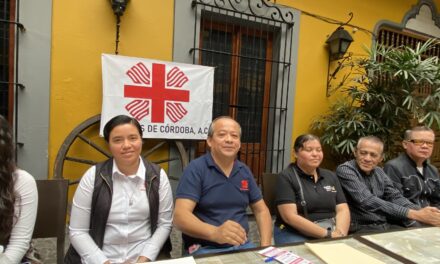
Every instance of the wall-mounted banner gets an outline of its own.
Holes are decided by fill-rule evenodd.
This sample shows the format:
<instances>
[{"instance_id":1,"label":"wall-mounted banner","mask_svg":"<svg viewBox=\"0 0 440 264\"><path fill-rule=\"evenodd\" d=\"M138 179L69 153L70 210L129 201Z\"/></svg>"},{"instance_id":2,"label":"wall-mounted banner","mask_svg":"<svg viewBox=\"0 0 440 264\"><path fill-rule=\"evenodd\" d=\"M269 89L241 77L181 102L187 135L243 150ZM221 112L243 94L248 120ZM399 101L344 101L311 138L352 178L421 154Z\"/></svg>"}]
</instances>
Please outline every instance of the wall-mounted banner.
<instances>
[{"instance_id":1,"label":"wall-mounted banner","mask_svg":"<svg viewBox=\"0 0 440 264\"><path fill-rule=\"evenodd\" d=\"M136 118L143 127L143 138L192 139L206 139L209 125L212 119L213 91L214 67L186 64L107 54L102 54L103 102L102 107L100 132L102 136L104 125L114 116L124 114Z\"/></svg>"}]
</instances>

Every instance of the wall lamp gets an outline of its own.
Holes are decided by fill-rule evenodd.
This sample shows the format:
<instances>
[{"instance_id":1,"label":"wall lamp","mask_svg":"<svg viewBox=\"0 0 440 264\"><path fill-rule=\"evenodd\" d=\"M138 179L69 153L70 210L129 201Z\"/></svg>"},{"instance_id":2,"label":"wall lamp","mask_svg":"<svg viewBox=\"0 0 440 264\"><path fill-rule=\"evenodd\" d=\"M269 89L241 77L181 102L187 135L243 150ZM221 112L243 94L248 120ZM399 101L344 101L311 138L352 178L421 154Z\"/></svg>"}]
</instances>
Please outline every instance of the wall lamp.
<instances>
[{"instance_id":1,"label":"wall lamp","mask_svg":"<svg viewBox=\"0 0 440 264\"><path fill-rule=\"evenodd\" d=\"M111 6L113 10L113 12L116 17L116 41L115 54L118 54L119 34L120 26L121 19L120 18L123 14L128 4L129 0L110 0Z\"/></svg>"},{"instance_id":2,"label":"wall lamp","mask_svg":"<svg viewBox=\"0 0 440 264\"><path fill-rule=\"evenodd\" d=\"M326 43L328 44L329 50L329 61L337 60L342 59L345 54L347 51L353 39L349 33L342 27L338 27L330 36L327 40Z\"/></svg>"},{"instance_id":3,"label":"wall lamp","mask_svg":"<svg viewBox=\"0 0 440 264\"><path fill-rule=\"evenodd\" d=\"M347 25L353 17L353 13L350 12L350 19L345 23L337 28L329 37L326 42L328 46L329 54L328 70L327 81L327 96L330 96L330 82L334 79L336 75L342 67L345 60L349 59L351 56L344 56L346 53L353 39L349 33L343 28L343 25ZM337 60L338 60L338 65L334 71L330 74L330 68L331 62Z\"/></svg>"},{"instance_id":4,"label":"wall lamp","mask_svg":"<svg viewBox=\"0 0 440 264\"><path fill-rule=\"evenodd\" d=\"M113 11L115 15L119 17L122 16L124 12L129 1L130 0L110 0Z\"/></svg>"}]
</instances>

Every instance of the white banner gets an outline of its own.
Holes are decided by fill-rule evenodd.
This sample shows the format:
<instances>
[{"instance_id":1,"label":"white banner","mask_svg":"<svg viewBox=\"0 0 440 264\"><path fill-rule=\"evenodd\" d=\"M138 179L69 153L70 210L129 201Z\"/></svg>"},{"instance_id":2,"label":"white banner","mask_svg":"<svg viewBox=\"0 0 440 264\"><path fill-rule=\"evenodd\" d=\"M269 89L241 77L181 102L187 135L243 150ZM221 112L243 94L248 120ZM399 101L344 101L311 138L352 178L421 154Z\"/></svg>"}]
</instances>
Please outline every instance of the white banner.
<instances>
[{"instance_id":1,"label":"white banner","mask_svg":"<svg viewBox=\"0 0 440 264\"><path fill-rule=\"evenodd\" d=\"M206 139L209 125L212 119L213 91L214 67L169 62L116 55L102 54L103 102L102 107L100 132L102 136L104 125L114 116L124 114L136 118L143 127L143 138L194 139Z\"/></svg>"}]
</instances>

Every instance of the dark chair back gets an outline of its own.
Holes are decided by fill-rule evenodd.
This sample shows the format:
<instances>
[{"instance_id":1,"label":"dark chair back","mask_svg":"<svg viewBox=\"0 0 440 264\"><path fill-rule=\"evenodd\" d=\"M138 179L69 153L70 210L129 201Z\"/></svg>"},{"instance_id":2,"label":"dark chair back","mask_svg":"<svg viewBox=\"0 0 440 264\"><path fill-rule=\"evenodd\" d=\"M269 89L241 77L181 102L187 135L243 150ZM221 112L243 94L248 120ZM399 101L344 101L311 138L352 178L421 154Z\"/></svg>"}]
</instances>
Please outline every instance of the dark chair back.
<instances>
[{"instance_id":1,"label":"dark chair back","mask_svg":"<svg viewBox=\"0 0 440 264\"><path fill-rule=\"evenodd\" d=\"M64 246L65 234L68 193L68 180L64 179L59 179L55 180L36 180L38 192L38 206L36 222L33 234L33 238L42 238L57 237L57 263L62 264L64 256Z\"/></svg>"},{"instance_id":2,"label":"dark chair back","mask_svg":"<svg viewBox=\"0 0 440 264\"><path fill-rule=\"evenodd\" d=\"M277 174L273 173L263 173L262 176L262 188L263 198L270 211L271 215L276 215L275 196L276 191L275 189Z\"/></svg>"}]
</instances>

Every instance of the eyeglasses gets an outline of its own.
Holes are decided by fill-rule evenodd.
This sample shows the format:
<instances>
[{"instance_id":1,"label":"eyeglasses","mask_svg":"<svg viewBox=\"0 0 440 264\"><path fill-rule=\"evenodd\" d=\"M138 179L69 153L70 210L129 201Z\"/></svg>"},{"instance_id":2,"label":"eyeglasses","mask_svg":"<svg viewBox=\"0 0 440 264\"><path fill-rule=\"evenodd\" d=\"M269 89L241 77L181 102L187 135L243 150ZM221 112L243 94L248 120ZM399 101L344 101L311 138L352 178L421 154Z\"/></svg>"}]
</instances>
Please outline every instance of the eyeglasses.
<instances>
[{"instance_id":1,"label":"eyeglasses","mask_svg":"<svg viewBox=\"0 0 440 264\"><path fill-rule=\"evenodd\" d=\"M407 141L412 143L417 146L423 146L423 144L425 144L429 147L433 147L434 143L433 141L427 141L419 139L410 139L412 140L407 140Z\"/></svg>"}]
</instances>

